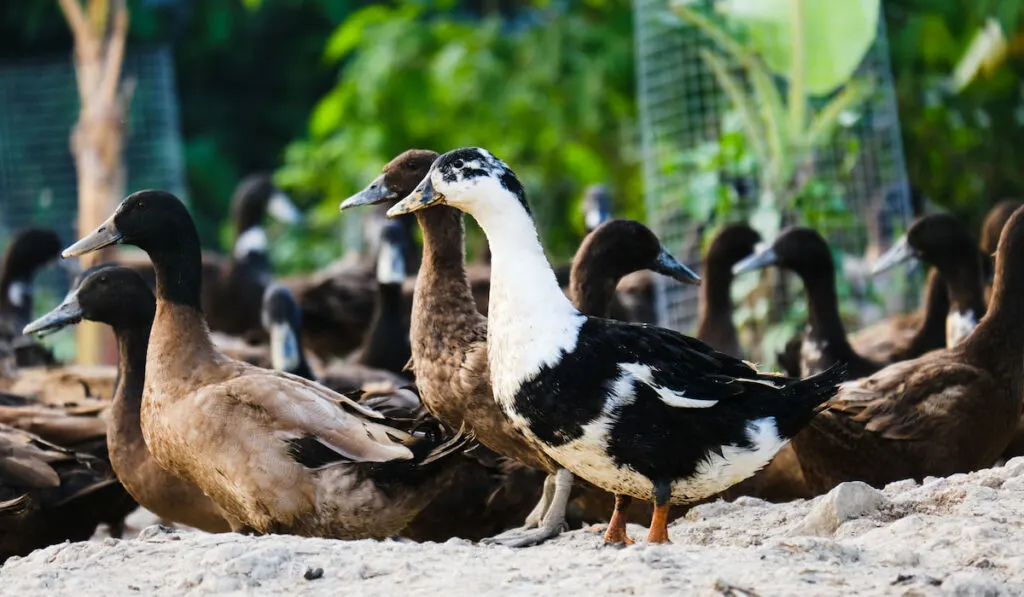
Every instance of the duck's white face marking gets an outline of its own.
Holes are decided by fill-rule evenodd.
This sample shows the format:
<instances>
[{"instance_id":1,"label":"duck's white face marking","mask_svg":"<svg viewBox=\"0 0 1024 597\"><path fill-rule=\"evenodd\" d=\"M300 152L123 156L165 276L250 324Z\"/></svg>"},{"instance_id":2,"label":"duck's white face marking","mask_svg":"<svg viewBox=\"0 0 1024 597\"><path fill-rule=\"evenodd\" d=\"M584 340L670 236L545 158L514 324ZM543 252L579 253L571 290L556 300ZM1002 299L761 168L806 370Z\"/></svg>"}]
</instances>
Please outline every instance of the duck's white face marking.
<instances>
[{"instance_id":1,"label":"duck's white face marking","mask_svg":"<svg viewBox=\"0 0 1024 597\"><path fill-rule=\"evenodd\" d=\"M8 300L16 307L23 307L25 306L32 291L31 284L24 281L13 281L8 288Z\"/></svg>"},{"instance_id":2,"label":"duck's white face marking","mask_svg":"<svg viewBox=\"0 0 1024 597\"><path fill-rule=\"evenodd\" d=\"M828 346L828 341L823 341L819 342L809 338L805 338L801 345L801 360L807 362L819 362L823 357L824 352Z\"/></svg>"},{"instance_id":3,"label":"duck's white face marking","mask_svg":"<svg viewBox=\"0 0 1024 597\"><path fill-rule=\"evenodd\" d=\"M947 316L946 325L947 349L955 346L970 334L978 324L977 319L973 310L959 311L955 311L951 310Z\"/></svg>"},{"instance_id":4,"label":"duck's white face marking","mask_svg":"<svg viewBox=\"0 0 1024 597\"><path fill-rule=\"evenodd\" d=\"M404 255L400 247L391 242L384 241L380 243L379 248L376 274L378 283L383 284L401 284L405 278L405 266Z\"/></svg>"},{"instance_id":5,"label":"duck's white face marking","mask_svg":"<svg viewBox=\"0 0 1024 597\"><path fill-rule=\"evenodd\" d=\"M624 375L618 379L623 380L630 376L653 389L666 405L678 408L708 408L717 404L718 400L687 397L681 392L657 385L653 379L654 368L640 363L620 363L619 367ZM632 389L632 383L630 383L630 392Z\"/></svg>"},{"instance_id":6,"label":"duck's white face marking","mask_svg":"<svg viewBox=\"0 0 1024 597\"><path fill-rule=\"evenodd\" d=\"M267 253L268 241L265 231L261 227L257 226L248 229L241 234L237 239L234 246L233 254L236 259L241 259L251 254Z\"/></svg>"}]
</instances>

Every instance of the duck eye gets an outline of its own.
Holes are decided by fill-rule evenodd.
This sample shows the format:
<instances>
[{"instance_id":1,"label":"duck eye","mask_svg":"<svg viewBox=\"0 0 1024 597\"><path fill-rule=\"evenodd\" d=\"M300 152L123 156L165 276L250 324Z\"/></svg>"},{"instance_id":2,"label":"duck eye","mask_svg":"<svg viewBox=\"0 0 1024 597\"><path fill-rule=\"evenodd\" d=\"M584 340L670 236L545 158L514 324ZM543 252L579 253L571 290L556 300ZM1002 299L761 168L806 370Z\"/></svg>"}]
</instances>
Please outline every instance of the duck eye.
<instances>
[{"instance_id":1,"label":"duck eye","mask_svg":"<svg viewBox=\"0 0 1024 597\"><path fill-rule=\"evenodd\" d=\"M141 201L137 203L137 208L140 210L145 210L146 208L146 203L143 201Z\"/></svg>"},{"instance_id":2,"label":"duck eye","mask_svg":"<svg viewBox=\"0 0 1024 597\"><path fill-rule=\"evenodd\" d=\"M418 164L415 162L408 162L406 165L407 170L415 170L418 168Z\"/></svg>"},{"instance_id":3,"label":"duck eye","mask_svg":"<svg viewBox=\"0 0 1024 597\"><path fill-rule=\"evenodd\" d=\"M464 166L464 162L460 159L457 159L452 162L452 166L455 168L461 168Z\"/></svg>"}]
</instances>

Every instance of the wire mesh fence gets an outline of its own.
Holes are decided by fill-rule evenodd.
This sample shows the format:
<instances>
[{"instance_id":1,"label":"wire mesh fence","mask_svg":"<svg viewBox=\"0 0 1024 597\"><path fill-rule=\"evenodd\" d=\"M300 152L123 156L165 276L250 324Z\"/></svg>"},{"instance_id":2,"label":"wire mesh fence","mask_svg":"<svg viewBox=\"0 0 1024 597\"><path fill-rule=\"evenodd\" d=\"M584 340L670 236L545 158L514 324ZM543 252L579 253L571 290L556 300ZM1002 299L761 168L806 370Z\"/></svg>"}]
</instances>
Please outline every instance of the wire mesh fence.
<instances>
[{"instance_id":1,"label":"wire mesh fence","mask_svg":"<svg viewBox=\"0 0 1024 597\"><path fill-rule=\"evenodd\" d=\"M77 199L76 171L70 149L69 136L78 117L79 101L71 54L57 57L42 57L0 62L0 246L4 246L15 231L28 226L52 228L67 245L76 239ZM125 61L123 77L135 79L135 87L130 108L125 153L128 189L161 188L186 198L182 143L180 138L173 58L169 47L129 48ZM48 268L37 277L35 308L41 312L52 308L67 290L68 281L62 269ZM73 349L60 343L62 353ZM112 205L121 198L111 198Z\"/></svg>"},{"instance_id":2,"label":"wire mesh fence","mask_svg":"<svg viewBox=\"0 0 1024 597\"><path fill-rule=\"evenodd\" d=\"M648 220L668 247L693 263L700 259L702 242L715 225L744 217L759 199L758 163L745 149L741 115L725 93L705 54L714 51L736 76L745 72L701 30L680 18L670 7L671 0L634 0L643 174ZM837 252L849 278L865 280L852 296L860 323L867 323L889 309L906 307L910 284L873 284L866 280L865 260L884 247L909 224L911 210L884 24L880 18L877 35L853 77L872 81L869 97L839 127L829 142L816 147L806 158L806 175L815 181L803 190L801 214L812 214L812 221L798 222L818 229ZM662 325L685 331L693 329L697 314L696 288L659 280L659 320ZM774 84L784 90L786 82L776 75ZM822 202L821 210L807 203ZM796 223L791 212L786 223ZM723 214L722 205L732 206ZM705 10L702 14L720 18Z\"/></svg>"}]
</instances>

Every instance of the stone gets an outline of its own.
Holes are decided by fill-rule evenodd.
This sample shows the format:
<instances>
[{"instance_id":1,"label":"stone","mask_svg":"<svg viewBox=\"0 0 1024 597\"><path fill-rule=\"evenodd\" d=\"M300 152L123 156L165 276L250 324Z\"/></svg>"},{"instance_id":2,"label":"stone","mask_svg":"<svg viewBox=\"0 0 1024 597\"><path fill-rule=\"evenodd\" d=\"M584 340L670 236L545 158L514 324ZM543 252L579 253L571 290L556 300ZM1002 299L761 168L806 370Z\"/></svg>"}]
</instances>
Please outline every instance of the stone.
<instances>
[{"instance_id":1,"label":"stone","mask_svg":"<svg viewBox=\"0 0 1024 597\"><path fill-rule=\"evenodd\" d=\"M862 482L846 482L837 486L815 503L809 513L789 533L793 536L806 535L824 537L831 537L844 522L864 517L874 513L890 502L882 492Z\"/></svg>"}]
</instances>

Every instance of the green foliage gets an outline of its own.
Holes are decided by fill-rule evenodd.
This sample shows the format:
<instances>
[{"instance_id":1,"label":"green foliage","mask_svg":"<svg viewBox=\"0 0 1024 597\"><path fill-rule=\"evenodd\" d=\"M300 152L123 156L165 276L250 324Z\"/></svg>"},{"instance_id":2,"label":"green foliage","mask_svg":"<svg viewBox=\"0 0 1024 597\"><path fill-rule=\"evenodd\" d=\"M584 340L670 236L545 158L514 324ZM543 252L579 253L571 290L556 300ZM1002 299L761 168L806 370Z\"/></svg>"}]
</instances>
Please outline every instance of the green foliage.
<instances>
[{"instance_id":1,"label":"green foliage","mask_svg":"<svg viewBox=\"0 0 1024 597\"><path fill-rule=\"evenodd\" d=\"M615 191L618 216L643 217L636 151L631 8L627 0L550 5L539 1L510 20L488 14L478 18L462 12L431 12L419 1L370 6L348 17L326 41L324 59L341 65L338 83L323 96L309 118L309 137L291 144L276 180L296 195L320 198L324 225L342 199L361 188L394 156L411 147L430 148L441 152L465 145L485 146L511 165L526 185L551 253L564 258L575 250L582 226L575 201L585 185L603 181ZM339 251L337 237L320 239Z\"/></svg>"}]
</instances>

